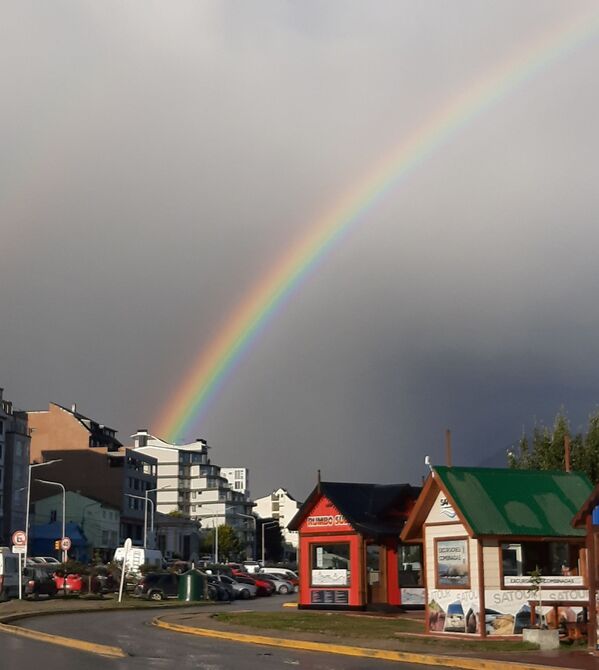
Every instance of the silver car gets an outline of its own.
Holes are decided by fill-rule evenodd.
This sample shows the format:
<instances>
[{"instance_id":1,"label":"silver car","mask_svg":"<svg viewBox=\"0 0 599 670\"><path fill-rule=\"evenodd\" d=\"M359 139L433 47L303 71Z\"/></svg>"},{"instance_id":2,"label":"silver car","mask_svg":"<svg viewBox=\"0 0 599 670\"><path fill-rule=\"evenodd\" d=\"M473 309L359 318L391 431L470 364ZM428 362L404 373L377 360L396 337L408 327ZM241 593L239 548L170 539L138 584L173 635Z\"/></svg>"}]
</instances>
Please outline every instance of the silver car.
<instances>
[{"instance_id":1,"label":"silver car","mask_svg":"<svg viewBox=\"0 0 599 670\"><path fill-rule=\"evenodd\" d=\"M221 574L217 576L218 580L222 583L232 587L236 599L244 599L255 598L257 593L257 587L252 584L241 583L226 575Z\"/></svg>"},{"instance_id":2,"label":"silver car","mask_svg":"<svg viewBox=\"0 0 599 670\"><path fill-rule=\"evenodd\" d=\"M276 593L284 595L286 594L293 593L295 588L293 584L285 579L280 575L261 572L260 575L274 584Z\"/></svg>"}]
</instances>

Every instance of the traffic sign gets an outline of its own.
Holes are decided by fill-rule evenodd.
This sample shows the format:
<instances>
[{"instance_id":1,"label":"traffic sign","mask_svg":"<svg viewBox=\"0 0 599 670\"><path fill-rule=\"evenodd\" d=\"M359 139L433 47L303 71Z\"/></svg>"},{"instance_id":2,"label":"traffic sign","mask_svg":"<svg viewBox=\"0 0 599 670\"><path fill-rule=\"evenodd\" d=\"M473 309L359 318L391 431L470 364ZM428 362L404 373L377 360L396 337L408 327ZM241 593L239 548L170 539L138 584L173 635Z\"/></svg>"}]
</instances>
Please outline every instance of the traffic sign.
<instances>
[{"instance_id":1,"label":"traffic sign","mask_svg":"<svg viewBox=\"0 0 599 670\"><path fill-rule=\"evenodd\" d=\"M12 541L13 545L22 547L26 546L27 542L27 537L25 532L21 530L16 530L12 535Z\"/></svg>"},{"instance_id":2,"label":"traffic sign","mask_svg":"<svg viewBox=\"0 0 599 670\"><path fill-rule=\"evenodd\" d=\"M71 548L72 544L71 539L66 536L62 538L61 545L62 550L67 551Z\"/></svg>"},{"instance_id":3,"label":"traffic sign","mask_svg":"<svg viewBox=\"0 0 599 670\"><path fill-rule=\"evenodd\" d=\"M16 554L23 554L23 556L26 552L26 546L14 545L12 547L12 552Z\"/></svg>"}]
</instances>

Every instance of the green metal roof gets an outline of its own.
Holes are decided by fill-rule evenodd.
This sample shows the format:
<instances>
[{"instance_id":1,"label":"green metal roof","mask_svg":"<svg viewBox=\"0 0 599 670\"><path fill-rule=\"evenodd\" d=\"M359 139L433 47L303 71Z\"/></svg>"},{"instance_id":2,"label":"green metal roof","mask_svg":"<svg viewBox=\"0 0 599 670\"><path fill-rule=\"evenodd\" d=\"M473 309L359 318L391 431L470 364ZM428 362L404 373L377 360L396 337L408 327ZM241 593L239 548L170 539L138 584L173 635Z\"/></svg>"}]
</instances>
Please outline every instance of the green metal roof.
<instances>
[{"instance_id":1,"label":"green metal roof","mask_svg":"<svg viewBox=\"0 0 599 670\"><path fill-rule=\"evenodd\" d=\"M571 537L583 536L586 531L572 528L571 520L594 489L586 475L576 472L550 471L436 466L435 471L455 503L459 512L468 523L475 535L500 535L558 537L562 536Z\"/></svg>"}]
</instances>

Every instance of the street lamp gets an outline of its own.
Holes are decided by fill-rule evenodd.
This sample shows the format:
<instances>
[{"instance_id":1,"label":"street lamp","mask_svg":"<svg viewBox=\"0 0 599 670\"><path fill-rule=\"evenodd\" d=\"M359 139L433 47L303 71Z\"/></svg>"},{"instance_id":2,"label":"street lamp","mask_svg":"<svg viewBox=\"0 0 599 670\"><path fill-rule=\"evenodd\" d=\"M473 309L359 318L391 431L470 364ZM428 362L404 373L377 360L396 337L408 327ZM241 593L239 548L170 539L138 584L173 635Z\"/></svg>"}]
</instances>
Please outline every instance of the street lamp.
<instances>
[{"instance_id":1,"label":"street lamp","mask_svg":"<svg viewBox=\"0 0 599 670\"><path fill-rule=\"evenodd\" d=\"M62 492L62 525L61 546L62 562L65 563L66 561L66 552L63 546L63 542L66 535L66 490L63 484L58 482L39 479L34 480L43 484L57 486L61 488Z\"/></svg>"},{"instance_id":2,"label":"street lamp","mask_svg":"<svg viewBox=\"0 0 599 670\"><path fill-rule=\"evenodd\" d=\"M270 521L272 522L267 522L262 524L262 567L264 567L265 561L265 528L274 526L275 525L279 525L279 521Z\"/></svg>"},{"instance_id":3,"label":"street lamp","mask_svg":"<svg viewBox=\"0 0 599 670\"><path fill-rule=\"evenodd\" d=\"M154 513L155 515L154 501L150 498L140 496L131 494L124 494L128 497L143 500L146 505L148 501L151 505L152 510L150 520L150 530L152 534L154 530Z\"/></svg>"},{"instance_id":4,"label":"street lamp","mask_svg":"<svg viewBox=\"0 0 599 670\"><path fill-rule=\"evenodd\" d=\"M153 492L164 490L172 490L172 487L168 486L159 487L145 490L145 494L144 498L145 502L144 509L144 539L143 544L145 550L147 547L147 505L149 500L153 503L148 497L148 493ZM154 522L152 517L152 531Z\"/></svg>"},{"instance_id":5,"label":"street lamp","mask_svg":"<svg viewBox=\"0 0 599 670\"><path fill-rule=\"evenodd\" d=\"M26 504L25 527L25 531L26 539L24 557L24 565L27 565L28 548L29 540L29 516L30 500L31 478L31 472L34 467L40 467L49 465L63 461L60 459L54 459L52 460L40 463L29 464L28 469L28 478L27 491Z\"/></svg>"}]
</instances>

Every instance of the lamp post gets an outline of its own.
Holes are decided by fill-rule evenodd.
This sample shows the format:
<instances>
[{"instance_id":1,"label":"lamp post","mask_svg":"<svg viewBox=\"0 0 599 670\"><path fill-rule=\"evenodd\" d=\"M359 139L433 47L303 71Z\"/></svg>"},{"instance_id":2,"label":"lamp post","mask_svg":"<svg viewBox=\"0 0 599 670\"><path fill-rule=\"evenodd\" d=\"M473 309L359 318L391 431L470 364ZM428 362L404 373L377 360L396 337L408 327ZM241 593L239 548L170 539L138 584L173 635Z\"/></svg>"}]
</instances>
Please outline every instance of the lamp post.
<instances>
[{"instance_id":1,"label":"lamp post","mask_svg":"<svg viewBox=\"0 0 599 670\"><path fill-rule=\"evenodd\" d=\"M31 472L34 467L40 467L49 465L63 461L60 459L54 459L46 462L30 464L28 467L28 478L26 502L25 529L26 540L24 558L24 566L28 565L27 564L29 537L29 516L30 500L31 478Z\"/></svg>"},{"instance_id":2,"label":"lamp post","mask_svg":"<svg viewBox=\"0 0 599 670\"><path fill-rule=\"evenodd\" d=\"M124 494L128 497L143 500L146 505L148 501L151 505L151 510L152 510L150 518L150 532L153 533L154 529L154 516L155 512L154 501L148 497L148 498L131 494Z\"/></svg>"},{"instance_id":3,"label":"lamp post","mask_svg":"<svg viewBox=\"0 0 599 670\"><path fill-rule=\"evenodd\" d=\"M66 534L66 490L63 484L58 482L40 479L36 479L36 481L47 485L51 485L60 487L62 491L62 525L61 546L62 562L65 563L66 561L66 551L62 545Z\"/></svg>"},{"instance_id":4,"label":"lamp post","mask_svg":"<svg viewBox=\"0 0 599 670\"><path fill-rule=\"evenodd\" d=\"M262 536L262 567L264 567L265 561L265 528L269 527L273 527L275 525L279 525L279 521L273 521L267 522L262 524L262 530L261 528Z\"/></svg>"},{"instance_id":5,"label":"lamp post","mask_svg":"<svg viewBox=\"0 0 599 670\"><path fill-rule=\"evenodd\" d=\"M145 499L144 512L144 537L143 546L145 550L147 547L147 505L149 500L153 503L148 497L148 493L153 492L164 490L171 490L172 487L168 486L164 486L145 490L145 494L144 499ZM152 530L154 522L152 517Z\"/></svg>"}]
</instances>

